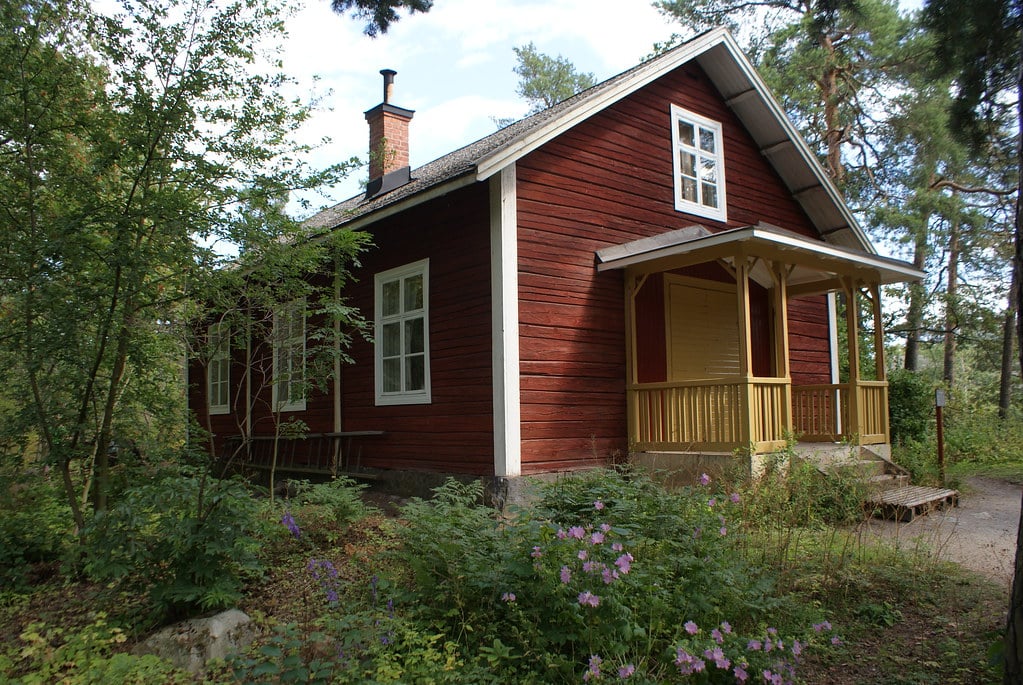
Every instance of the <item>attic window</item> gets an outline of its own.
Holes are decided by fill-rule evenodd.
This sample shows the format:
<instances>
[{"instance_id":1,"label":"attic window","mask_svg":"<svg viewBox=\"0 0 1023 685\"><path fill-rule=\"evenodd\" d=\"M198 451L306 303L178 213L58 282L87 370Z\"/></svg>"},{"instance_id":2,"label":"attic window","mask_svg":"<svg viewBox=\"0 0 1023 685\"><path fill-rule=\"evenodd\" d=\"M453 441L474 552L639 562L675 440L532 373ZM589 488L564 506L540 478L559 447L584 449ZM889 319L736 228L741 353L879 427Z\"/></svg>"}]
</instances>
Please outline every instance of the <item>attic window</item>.
<instances>
[{"instance_id":1,"label":"attic window","mask_svg":"<svg viewBox=\"0 0 1023 685\"><path fill-rule=\"evenodd\" d=\"M675 201L675 210L726 222L726 208L722 130L721 124L674 105L671 108Z\"/></svg>"}]
</instances>

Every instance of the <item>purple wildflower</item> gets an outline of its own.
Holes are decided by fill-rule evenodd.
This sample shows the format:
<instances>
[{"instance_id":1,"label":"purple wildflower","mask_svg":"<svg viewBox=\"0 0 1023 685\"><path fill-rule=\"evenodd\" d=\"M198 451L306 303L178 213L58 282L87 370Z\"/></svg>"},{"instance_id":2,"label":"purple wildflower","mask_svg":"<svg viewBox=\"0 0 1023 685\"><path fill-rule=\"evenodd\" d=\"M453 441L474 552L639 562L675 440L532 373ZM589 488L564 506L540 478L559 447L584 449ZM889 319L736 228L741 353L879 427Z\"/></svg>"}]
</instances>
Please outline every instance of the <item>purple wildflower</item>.
<instances>
[{"instance_id":1,"label":"purple wildflower","mask_svg":"<svg viewBox=\"0 0 1023 685\"><path fill-rule=\"evenodd\" d=\"M802 651L802 646L799 640L794 640L792 647L792 651L793 655L797 657L801 655Z\"/></svg>"},{"instance_id":2,"label":"purple wildflower","mask_svg":"<svg viewBox=\"0 0 1023 685\"><path fill-rule=\"evenodd\" d=\"M688 675L697 672L702 672L705 667L704 661L690 654L685 650L681 648L677 648L677 655L675 661L682 675Z\"/></svg>"},{"instance_id":3,"label":"purple wildflower","mask_svg":"<svg viewBox=\"0 0 1023 685\"><path fill-rule=\"evenodd\" d=\"M837 636L833 636L831 639L831 644L836 646L841 644L842 642L841 638Z\"/></svg>"},{"instance_id":4,"label":"purple wildflower","mask_svg":"<svg viewBox=\"0 0 1023 685\"><path fill-rule=\"evenodd\" d=\"M598 531L591 534L590 540L592 545L596 545L604 543L605 537L603 533Z\"/></svg>"},{"instance_id":5,"label":"purple wildflower","mask_svg":"<svg viewBox=\"0 0 1023 685\"><path fill-rule=\"evenodd\" d=\"M583 677L585 682L591 679L598 679L601 677L600 666L603 660L597 655L591 655L587 670Z\"/></svg>"},{"instance_id":6,"label":"purple wildflower","mask_svg":"<svg viewBox=\"0 0 1023 685\"><path fill-rule=\"evenodd\" d=\"M610 584L619 577L618 572L605 566L602 570L601 575L602 575L602 579L605 584Z\"/></svg>"},{"instance_id":7,"label":"purple wildflower","mask_svg":"<svg viewBox=\"0 0 1023 685\"><path fill-rule=\"evenodd\" d=\"M626 679L635 673L635 666L632 664L628 664L619 668L618 674L621 679Z\"/></svg>"},{"instance_id":8,"label":"purple wildflower","mask_svg":"<svg viewBox=\"0 0 1023 685\"><path fill-rule=\"evenodd\" d=\"M726 634L732 634L732 628L729 622L723 621L721 625L722 632Z\"/></svg>"},{"instance_id":9,"label":"purple wildflower","mask_svg":"<svg viewBox=\"0 0 1023 685\"><path fill-rule=\"evenodd\" d=\"M578 603L583 606L597 607L599 605L600 599L598 595L594 595L589 591L587 590L578 594Z\"/></svg>"},{"instance_id":10,"label":"purple wildflower","mask_svg":"<svg viewBox=\"0 0 1023 685\"><path fill-rule=\"evenodd\" d=\"M625 553L618 557L618 558L614 563L623 574L628 574L631 569L631 564L635 558L629 553Z\"/></svg>"},{"instance_id":11,"label":"purple wildflower","mask_svg":"<svg viewBox=\"0 0 1023 685\"><path fill-rule=\"evenodd\" d=\"M716 667L723 670L727 670L731 665L730 660L725 657L723 650L719 647L715 647L713 650L709 649L705 650L704 657L708 660L713 661Z\"/></svg>"},{"instance_id":12,"label":"purple wildflower","mask_svg":"<svg viewBox=\"0 0 1023 685\"><path fill-rule=\"evenodd\" d=\"M540 558L542 555L541 546L534 546L530 556L533 558Z\"/></svg>"},{"instance_id":13,"label":"purple wildflower","mask_svg":"<svg viewBox=\"0 0 1023 685\"><path fill-rule=\"evenodd\" d=\"M727 528L726 526L722 526L719 530L719 534L723 537L727 535Z\"/></svg>"},{"instance_id":14,"label":"purple wildflower","mask_svg":"<svg viewBox=\"0 0 1023 685\"><path fill-rule=\"evenodd\" d=\"M587 573L593 573L601 569L603 565L596 561L590 560L585 562L582 566L583 571Z\"/></svg>"},{"instance_id":15,"label":"purple wildflower","mask_svg":"<svg viewBox=\"0 0 1023 685\"><path fill-rule=\"evenodd\" d=\"M823 621L823 622L812 625L815 632L819 633L823 630L830 631L832 627L829 621Z\"/></svg>"},{"instance_id":16,"label":"purple wildflower","mask_svg":"<svg viewBox=\"0 0 1023 685\"><path fill-rule=\"evenodd\" d=\"M586 560L588 556L588 552L585 550L580 550L577 554L578 559L581 560Z\"/></svg>"},{"instance_id":17,"label":"purple wildflower","mask_svg":"<svg viewBox=\"0 0 1023 685\"><path fill-rule=\"evenodd\" d=\"M711 636L718 645L722 644L724 640L723 636L721 632L718 628L714 628L711 632Z\"/></svg>"},{"instance_id":18,"label":"purple wildflower","mask_svg":"<svg viewBox=\"0 0 1023 685\"><path fill-rule=\"evenodd\" d=\"M707 473L702 473L700 477L699 476L699 481L700 485L705 486L709 484L711 480Z\"/></svg>"},{"instance_id":19,"label":"purple wildflower","mask_svg":"<svg viewBox=\"0 0 1023 685\"><path fill-rule=\"evenodd\" d=\"M730 496L730 500L733 504L737 504L739 503L741 499L739 493L735 492L733 492Z\"/></svg>"},{"instance_id":20,"label":"purple wildflower","mask_svg":"<svg viewBox=\"0 0 1023 685\"><path fill-rule=\"evenodd\" d=\"M762 644L759 640L753 639L748 641L747 648L748 651L758 651L762 648Z\"/></svg>"},{"instance_id":21,"label":"purple wildflower","mask_svg":"<svg viewBox=\"0 0 1023 685\"><path fill-rule=\"evenodd\" d=\"M569 536L568 535L563 529L559 528L556 534L556 536L559 540L563 540L567 538Z\"/></svg>"},{"instance_id":22,"label":"purple wildflower","mask_svg":"<svg viewBox=\"0 0 1023 685\"><path fill-rule=\"evenodd\" d=\"M715 506L717 502L716 498L710 498L708 501L708 505L709 507L713 507Z\"/></svg>"},{"instance_id":23,"label":"purple wildflower","mask_svg":"<svg viewBox=\"0 0 1023 685\"><path fill-rule=\"evenodd\" d=\"M568 566L563 566L560 570L560 579L563 584L569 583L571 579L571 572Z\"/></svg>"},{"instance_id":24,"label":"purple wildflower","mask_svg":"<svg viewBox=\"0 0 1023 685\"><path fill-rule=\"evenodd\" d=\"M594 500L593 505L594 509L599 510L603 510L605 507L604 503L600 500L599 499L595 501Z\"/></svg>"},{"instance_id":25,"label":"purple wildflower","mask_svg":"<svg viewBox=\"0 0 1023 685\"><path fill-rule=\"evenodd\" d=\"M612 544L612 551L617 552L619 552L623 550L623 546L620 542L616 542Z\"/></svg>"},{"instance_id":26,"label":"purple wildflower","mask_svg":"<svg viewBox=\"0 0 1023 685\"><path fill-rule=\"evenodd\" d=\"M300 538L301 534L301 531L292 515L289 511L285 511L281 519L282 524L287 528L296 539Z\"/></svg>"},{"instance_id":27,"label":"purple wildflower","mask_svg":"<svg viewBox=\"0 0 1023 685\"><path fill-rule=\"evenodd\" d=\"M605 522L600 525L600 528L602 532L607 533L611 531L611 525Z\"/></svg>"},{"instance_id":28,"label":"purple wildflower","mask_svg":"<svg viewBox=\"0 0 1023 685\"><path fill-rule=\"evenodd\" d=\"M683 626L686 632L690 635L696 635L699 630L698 626L691 620L686 622Z\"/></svg>"},{"instance_id":29,"label":"purple wildflower","mask_svg":"<svg viewBox=\"0 0 1023 685\"><path fill-rule=\"evenodd\" d=\"M515 602L517 598L515 594L511 592L504 592L501 597L502 601L509 603Z\"/></svg>"},{"instance_id":30,"label":"purple wildflower","mask_svg":"<svg viewBox=\"0 0 1023 685\"><path fill-rule=\"evenodd\" d=\"M735 666L733 672L737 682L744 683L748 680L748 674L745 668L745 664Z\"/></svg>"},{"instance_id":31,"label":"purple wildflower","mask_svg":"<svg viewBox=\"0 0 1023 685\"><path fill-rule=\"evenodd\" d=\"M585 530L580 526L573 526L567 532L568 536L577 539L582 540L585 535Z\"/></svg>"}]
</instances>

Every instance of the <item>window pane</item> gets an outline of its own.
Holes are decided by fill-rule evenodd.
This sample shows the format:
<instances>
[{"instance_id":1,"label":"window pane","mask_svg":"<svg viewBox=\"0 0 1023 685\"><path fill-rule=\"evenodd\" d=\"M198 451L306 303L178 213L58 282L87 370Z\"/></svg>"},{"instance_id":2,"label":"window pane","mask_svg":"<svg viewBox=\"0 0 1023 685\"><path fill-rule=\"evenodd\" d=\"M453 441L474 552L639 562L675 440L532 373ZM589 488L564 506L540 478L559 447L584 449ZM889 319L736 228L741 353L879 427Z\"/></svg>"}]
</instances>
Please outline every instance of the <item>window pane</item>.
<instances>
[{"instance_id":1,"label":"window pane","mask_svg":"<svg viewBox=\"0 0 1023 685\"><path fill-rule=\"evenodd\" d=\"M419 310L423 308L423 279L421 274L404 279L404 312Z\"/></svg>"},{"instance_id":2,"label":"window pane","mask_svg":"<svg viewBox=\"0 0 1023 685\"><path fill-rule=\"evenodd\" d=\"M700 177L704 182L716 184L717 180L716 167L716 161L712 158L702 158L700 162Z\"/></svg>"},{"instance_id":3,"label":"window pane","mask_svg":"<svg viewBox=\"0 0 1023 685\"><path fill-rule=\"evenodd\" d=\"M383 371L383 392L401 392L401 358L383 359L382 369Z\"/></svg>"},{"instance_id":4,"label":"window pane","mask_svg":"<svg viewBox=\"0 0 1023 685\"><path fill-rule=\"evenodd\" d=\"M425 351L423 330L425 321L421 318L410 319L405 321L405 354L421 353Z\"/></svg>"},{"instance_id":5,"label":"window pane","mask_svg":"<svg viewBox=\"0 0 1023 685\"><path fill-rule=\"evenodd\" d=\"M696 183L694 179L686 178L682 178L682 187L683 199L694 202L696 201Z\"/></svg>"},{"instance_id":6,"label":"window pane","mask_svg":"<svg viewBox=\"0 0 1023 685\"><path fill-rule=\"evenodd\" d=\"M695 146L695 133L693 124L679 120L678 125L678 134L680 143L691 146Z\"/></svg>"},{"instance_id":7,"label":"window pane","mask_svg":"<svg viewBox=\"0 0 1023 685\"><path fill-rule=\"evenodd\" d=\"M704 183L702 186L702 193L703 191L702 201L703 205L710 207L718 207L717 191L716 186Z\"/></svg>"},{"instance_id":8,"label":"window pane","mask_svg":"<svg viewBox=\"0 0 1023 685\"><path fill-rule=\"evenodd\" d=\"M692 177L695 177L696 161L696 155L686 152L680 152L680 166L682 174Z\"/></svg>"},{"instance_id":9,"label":"window pane","mask_svg":"<svg viewBox=\"0 0 1023 685\"><path fill-rule=\"evenodd\" d=\"M714 132L715 131L700 127L700 149L712 153L715 151L715 139Z\"/></svg>"},{"instance_id":10,"label":"window pane","mask_svg":"<svg viewBox=\"0 0 1023 685\"><path fill-rule=\"evenodd\" d=\"M406 391L416 391L425 389L425 358L422 354L406 357Z\"/></svg>"},{"instance_id":11,"label":"window pane","mask_svg":"<svg viewBox=\"0 0 1023 685\"><path fill-rule=\"evenodd\" d=\"M400 313L400 281L396 281L385 282L382 286L382 314L385 316L391 316Z\"/></svg>"},{"instance_id":12,"label":"window pane","mask_svg":"<svg viewBox=\"0 0 1023 685\"><path fill-rule=\"evenodd\" d=\"M382 353L384 357L393 357L401 354L401 333L400 322L386 323L382 328Z\"/></svg>"}]
</instances>

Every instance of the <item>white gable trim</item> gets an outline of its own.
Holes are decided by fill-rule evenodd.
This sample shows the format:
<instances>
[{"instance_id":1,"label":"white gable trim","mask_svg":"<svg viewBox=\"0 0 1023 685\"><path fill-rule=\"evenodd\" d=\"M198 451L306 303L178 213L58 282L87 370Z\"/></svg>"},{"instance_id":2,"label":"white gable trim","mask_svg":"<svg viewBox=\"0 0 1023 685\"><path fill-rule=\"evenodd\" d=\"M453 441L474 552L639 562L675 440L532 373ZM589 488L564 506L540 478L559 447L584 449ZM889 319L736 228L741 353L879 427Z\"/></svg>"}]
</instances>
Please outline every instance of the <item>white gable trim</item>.
<instances>
[{"instance_id":1,"label":"white gable trim","mask_svg":"<svg viewBox=\"0 0 1023 685\"><path fill-rule=\"evenodd\" d=\"M490 180L490 234L491 256L492 336L493 418L494 442L494 475L498 477L513 477L521 474L521 432L517 249L517 217L516 168L513 162Z\"/></svg>"}]
</instances>

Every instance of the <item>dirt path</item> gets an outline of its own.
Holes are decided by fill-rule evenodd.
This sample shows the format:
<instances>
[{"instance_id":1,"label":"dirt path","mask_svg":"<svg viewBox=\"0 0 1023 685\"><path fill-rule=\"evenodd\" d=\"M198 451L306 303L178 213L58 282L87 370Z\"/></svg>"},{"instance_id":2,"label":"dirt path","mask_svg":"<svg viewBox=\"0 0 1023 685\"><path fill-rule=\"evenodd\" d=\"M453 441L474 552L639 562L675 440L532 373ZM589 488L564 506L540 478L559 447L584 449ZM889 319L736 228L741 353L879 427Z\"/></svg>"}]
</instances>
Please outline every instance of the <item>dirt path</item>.
<instances>
[{"instance_id":1,"label":"dirt path","mask_svg":"<svg viewBox=\"0 0 1023 685\"><path fill-rule=\"evenodd\" d=\"M1012 579L1017 532L1020 518L1021 494L1023 487L995 479L977 476L969 478L961 491L959 506L919 517L909 523L872 520L863 525L867 533L891 539L901 548L935 556L940 559L954 562L985 575L1010 587Z\"/></svg>"}]
</instances>

